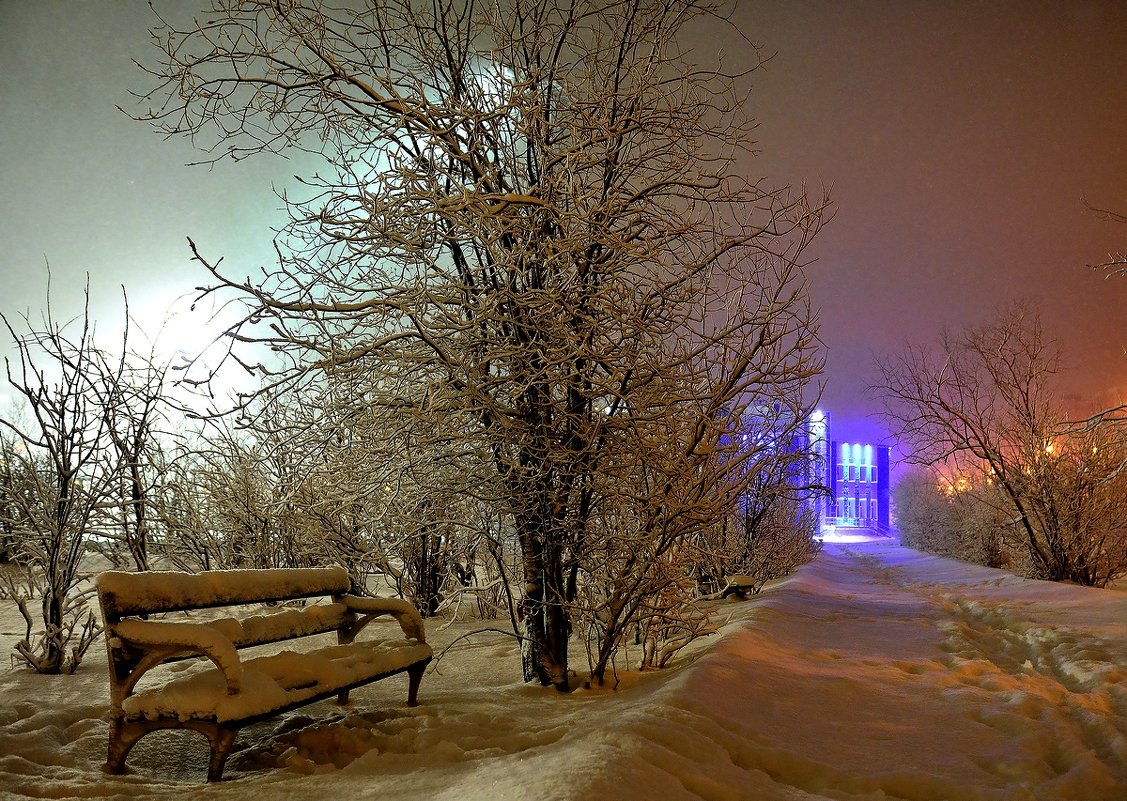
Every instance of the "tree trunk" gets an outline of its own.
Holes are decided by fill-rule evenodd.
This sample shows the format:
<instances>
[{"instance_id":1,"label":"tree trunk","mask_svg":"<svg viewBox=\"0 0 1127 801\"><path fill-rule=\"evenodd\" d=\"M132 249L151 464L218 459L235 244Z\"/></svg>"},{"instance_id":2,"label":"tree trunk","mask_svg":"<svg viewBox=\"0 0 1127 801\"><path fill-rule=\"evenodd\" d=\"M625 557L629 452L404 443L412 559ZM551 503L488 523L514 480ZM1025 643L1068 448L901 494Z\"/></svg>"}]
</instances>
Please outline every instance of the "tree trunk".
<instances>
[{"instance_id":1,"label":"tree trunk","mask_svg":"<svg viewBox=\"0 0 1127 801\"><path fill-rule=\"evenodd\" d=\"M546 516L517 517L517 527L522 549L525 582L523 599L520 606L523 629L522 660L525 681L538 681L544 686L554 686L563 693L569 690L568 671L568 645L570 627L564 600L564 585L559 548L550 537L550 523Z\"/></svg>"},{"instance_id":2,"label":"tree trunk","mask_svg":"<svg viewBox=\"0 0 1127 801\"><path fill-rule=\"evenodd\" d=\"M131 503L134 520L134 528L131 536L127 536L127 545L138 571L145 571L149 569L147 546L147 523L145 515L145 507L146 499L143 478L135 456L130 465L130 481Z\"/></svg>"},{"instance_id":3,"label":"tree trunk","mask_svg":"<svg viewBox=\"0 0 1127 801\"><path fill-rule=\"evenodd\" d=\"M45 632L43 654L39 657L40 665L38 672L52 675L61 673L65 653L63 649L60 635L63 630L63 599L58 593L48 589L45 593L43 600L43 617L45 625Z\"/></svg>"}]
</instances>

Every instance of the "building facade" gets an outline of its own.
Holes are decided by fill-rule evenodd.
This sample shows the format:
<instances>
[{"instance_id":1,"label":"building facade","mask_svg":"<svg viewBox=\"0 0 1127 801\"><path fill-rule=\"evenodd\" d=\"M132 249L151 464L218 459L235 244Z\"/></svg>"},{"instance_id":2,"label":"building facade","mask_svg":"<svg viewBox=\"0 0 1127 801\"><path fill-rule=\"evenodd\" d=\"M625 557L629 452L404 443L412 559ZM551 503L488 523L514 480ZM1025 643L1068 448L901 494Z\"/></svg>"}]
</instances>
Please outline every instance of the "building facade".
<instances>
[{"instance_id":1,"label":"building facade","mask_svg":"<svg viewBox=\"0 0 1127 801\"><path fill-rule=\"evenodd\" d=\"M827 488L828 494L815 501L819 531L825 534L840 528L866 528L885 533L891 529L890 486L890 448L885 446L834 440L831 435L829 416L819 410L811 414L808 426L811 450L814 455L812 469L814 481Z\"/></svg>"}]
</instances>

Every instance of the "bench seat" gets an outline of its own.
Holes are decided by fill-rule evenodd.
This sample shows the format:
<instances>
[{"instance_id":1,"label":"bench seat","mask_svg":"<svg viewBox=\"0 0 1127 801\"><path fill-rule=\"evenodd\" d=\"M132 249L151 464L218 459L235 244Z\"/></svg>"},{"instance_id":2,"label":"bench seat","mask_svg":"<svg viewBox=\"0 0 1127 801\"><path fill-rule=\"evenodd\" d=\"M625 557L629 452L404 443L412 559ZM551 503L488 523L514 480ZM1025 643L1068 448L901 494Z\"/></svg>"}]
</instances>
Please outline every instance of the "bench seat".
<instances>
[{"instance_id":1,"label":"bench seat","mask_svg":"<svg viewBox=\"0 0 1127 801\"><path fill-rule=\"evenodd\" d=\"M240 691L229 695L225 674L217 668L211 667L172 680L160 687L138 691L123 700L122 709L126 721L187 720L211 720L223 723L242 722L268 717L318 699L337 695L341 687L354 687L402 672L411 665L428 660L432 654L430 646L406 640L391 640L327 646L304 652L286 650L276 654L243 659Z\"/></svg>"}]
</instances>

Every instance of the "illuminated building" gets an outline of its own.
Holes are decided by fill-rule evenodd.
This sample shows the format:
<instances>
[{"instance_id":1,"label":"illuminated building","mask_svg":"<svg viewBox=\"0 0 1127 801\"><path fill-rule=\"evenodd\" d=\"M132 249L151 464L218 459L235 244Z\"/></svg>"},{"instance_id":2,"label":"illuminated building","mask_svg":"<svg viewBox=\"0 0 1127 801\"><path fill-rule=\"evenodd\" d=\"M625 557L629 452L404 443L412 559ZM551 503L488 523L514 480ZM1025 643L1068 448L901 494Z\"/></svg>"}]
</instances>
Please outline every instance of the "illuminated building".
<instances>
[{"instance_id":1,"label":"illuminated building","mask_svg":"<svg viewBox=\"0 0 1127 801\"><path fill-rule=\"evenodd\" d=\"M778 410L765 407L756 411L750 431L787 430L785 442L779 434L758 434L756 442L770 452L779 449L788 453L806 455L791 467L790 482L796 489L801 488L805 508L813 510L816 516L816 530L821 535L828 534L839 528L868 528L883 533L890 531L890 448L886 446L836 441L831 438L830 415L820 410L814 410L794 434L784 424L787 419ZM815 492L810 488L825 488Z\"/></svg>"},{"instance_id":2,"label":"illuminated building","mask_svg":"<svg viewBox=\"0 0 1127 801\"><path fill-rule=\"evenodd\" d=\"M810 497L817 519L817 530L824 534L839 528L869 528L882 532L890 530L890 447L861 443L843 442L832 439L829 414L816 409L808 419L806 429L806 447L811 456L808 478L813 485L825 487L829 492Z\"/></svg>"}]
</instances>

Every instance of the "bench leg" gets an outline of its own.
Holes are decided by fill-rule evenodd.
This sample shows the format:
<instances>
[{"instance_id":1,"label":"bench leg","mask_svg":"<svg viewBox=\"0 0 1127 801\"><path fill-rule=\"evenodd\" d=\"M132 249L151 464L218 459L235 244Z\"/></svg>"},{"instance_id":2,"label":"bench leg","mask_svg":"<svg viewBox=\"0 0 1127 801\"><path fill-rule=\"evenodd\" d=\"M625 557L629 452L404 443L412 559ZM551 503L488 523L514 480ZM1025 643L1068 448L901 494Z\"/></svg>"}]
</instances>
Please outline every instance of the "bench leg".
<instances>
[{"instance_id":1,"label":"bench leg","mask_svg":"<svg viewBox=\"0 0 1127 801\"><path fill-rule=\"evenodd\" d=\"M337 700L338 705L347 705L349 701L349 691L350 690L346 689L338 693Z\"/></svg>"},{"instance_id":2,"label":"bench leg","mask_svg":"<svg viewBox=\"0 0 1127 801\"><path fill-rule=\"evenodd\" d=\"M410 708L418 705L417 694L427 662L417 664L413 665L407 669L409 680L409 688L407 704Z\"/></svg>"},{"instance_id":3,"label":"bench leg","mask_svg":"<svg viewBox=\"0 0 1127 801\"><path fill-rule=\"evenodd\" d=\"M238 728L232 728L200 721L191 721L184 723L164 721L124 721L111 719L107 761L105 767L106 772L115 775L120 775L125 772L125 762L132 749L142 737L157 730L186 729L197 731L206 736L210 743L211 751L208 775L208 781L219 781L226 761L238 732Z\"/></svg>"},{"instance_id":4,"label":"bench leg","mask_svg":"<svg viewBox=\"0 0 1127 801\"><path fill-rule=\"evenodd\" d=\"M230 753L238 732L238 728L230 728L220 725L215 728L214 732L208 734L211 745L211 752L208 771L207 782L220 782L226 760Z\"/></svg>"},{"instance_id":5,"label":"bench leg","mask_svg":"<svg viewBox=\"0 0 1127 801\"><path fill-rule=\"evenodd\" d=\"M120 720L111 720L109 737L107 761L105 767L106 772L115 775L122 775L125 771L125 762L134 745L146 734L152 729L145 727L131 726Z\"/></svg>"}]
</instances>

